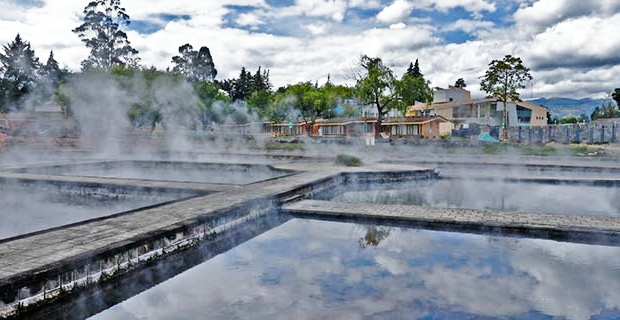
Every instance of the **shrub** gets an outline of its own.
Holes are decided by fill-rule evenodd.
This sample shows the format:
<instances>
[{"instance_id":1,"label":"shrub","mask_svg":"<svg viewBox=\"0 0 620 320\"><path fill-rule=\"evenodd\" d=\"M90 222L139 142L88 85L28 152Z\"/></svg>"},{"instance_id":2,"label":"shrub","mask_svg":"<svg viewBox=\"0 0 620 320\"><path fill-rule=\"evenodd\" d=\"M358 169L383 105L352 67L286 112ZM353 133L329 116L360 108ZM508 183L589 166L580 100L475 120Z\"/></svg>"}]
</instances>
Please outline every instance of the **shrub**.
<instances>
[{"instance_id":1,"label":"shrub","mask_svg":"<svg viewBox=\"0 0 620 320\"><path fill-rule=\"evenodd\" d=\"M272 142L268 142L266 143L265 144L265 149L269 151L273 150L292 151L302 151L304 150L304 146L302 144L298 143L292 143Z\"/></svg>"},{"instance_id":2,"label":"shrub","mask_svg":"<svg viewBox=\"0 0 620 320\"><path fill-rule=\"evenodd\" d=\"M339 165L350 166L348 167L355 166L360 166L362 165L362 161L358 158L353 156L341 154L337 155L335 163Z\"/></svg>"}]
</instances>

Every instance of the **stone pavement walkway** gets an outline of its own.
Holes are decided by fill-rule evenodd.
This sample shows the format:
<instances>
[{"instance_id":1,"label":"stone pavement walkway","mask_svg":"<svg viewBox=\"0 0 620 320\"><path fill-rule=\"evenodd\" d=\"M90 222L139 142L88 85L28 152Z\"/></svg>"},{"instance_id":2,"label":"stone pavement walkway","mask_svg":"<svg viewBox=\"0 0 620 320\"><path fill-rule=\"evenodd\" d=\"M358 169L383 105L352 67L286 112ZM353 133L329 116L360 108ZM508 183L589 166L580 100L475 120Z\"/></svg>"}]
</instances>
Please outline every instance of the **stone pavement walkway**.
<instances>
[{"instance_id":1,"label":"stone pavement walkway","mask_svg":"<svg viewBox=\"0 0 620 320\"><path fill-rule=\"evenodd\" d=\"M285 204L282 209L285 213L328 218L361 218L403 221L427 225L451 227L461 227L469 229L482 229L486 230L499 229L521 231L526 234L546 232L552 235L582 237L598 237L609 236L620 237L620 217L548 214L450 208L437 208L407 205L396 205L357 203L309 200L305 200L294 203Z\"/></svg>"}]
</instances>

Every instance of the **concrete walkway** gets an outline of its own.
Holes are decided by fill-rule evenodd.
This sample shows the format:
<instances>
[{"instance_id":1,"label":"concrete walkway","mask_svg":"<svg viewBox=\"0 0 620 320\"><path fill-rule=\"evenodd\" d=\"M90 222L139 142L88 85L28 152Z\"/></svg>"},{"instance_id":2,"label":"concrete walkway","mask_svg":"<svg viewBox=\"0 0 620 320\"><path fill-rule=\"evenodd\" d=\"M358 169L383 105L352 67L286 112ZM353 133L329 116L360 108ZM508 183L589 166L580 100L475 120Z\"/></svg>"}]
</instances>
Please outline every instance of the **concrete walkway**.
<instances>
[{"instance_id":1,"label":"concrete walkway","mask_svg":"<svg viewBox=\"0 0 620 320\"><path fill-rule=\"evenodd\" d=\"M425 226L439 227L443 229L459 229L487 231L494 230L526 235L546 235L550 237L584 239L594 239L606 237L620 238L620 217L567 215L467 209L437 208L408 205L393 205L306 200L283 205L283 212L295 215L313 216L321 218L349 218L400 221Z\"/></svg>"}]
</instances>

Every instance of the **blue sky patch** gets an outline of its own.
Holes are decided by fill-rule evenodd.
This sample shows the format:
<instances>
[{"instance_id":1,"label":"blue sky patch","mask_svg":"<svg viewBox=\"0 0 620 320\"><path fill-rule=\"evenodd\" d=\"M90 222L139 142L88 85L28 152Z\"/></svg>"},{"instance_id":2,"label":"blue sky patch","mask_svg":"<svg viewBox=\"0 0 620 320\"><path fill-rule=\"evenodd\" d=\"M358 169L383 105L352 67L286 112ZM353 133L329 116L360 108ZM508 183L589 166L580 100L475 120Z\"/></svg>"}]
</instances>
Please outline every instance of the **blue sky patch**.
<instances>
[{"instance_id":1,"label":"blue sky patch","mask_svg":"<svg viewBox=\"0 0 620 320\"><path fill-rule=\"evenodd\" d=\"M161 14L150 15L148 20L132 20L128 27L130 30L134 30L142 34L151 34L156 32L164 27L169 21L188 20L192 17L188 15L176 15L163 13Z\"/></svg>"},{"instance_id":2,"label":"blue sky patch","mask_svg":"<svg viewBox=\"0 0 620 320\"><path fill-rule=\"evenodd\" d=\"M21 6L28 7L42 7L44 4L45 3L41 0L12 0L14 1L9 0L9 2L12 2L17 4Z\"/></svg>"},{"instance_id":3,"label":"blue sky patch","mask_svg":"<svg viewBox=\"0 0 620 320\"><path fill-rule=\"evenodd\" d=\"M142 20L134 20L136 21L131 21L131 22L128 27L130 30L134 30L142 34L150 34L154 33L163 28L163 24L161 23L156 23L148 21Z\"/></svg>"},{"instance_id":4,"label":"blue sky patch","mask_svg":"<svg viewBox=\"0 0 620 320\"><path fill-rule=\"evenodd\" d=\"M438 36L442 38L446 43L453 43L457 44L464 43L471 40L475 40L477 38L473 34L466 32L462 30L456 30L454 31L442 32L438 33Z\"/></svg>"},{"instance_id":5,"label":"blue sky patch","mask_svg":"<svg viewBox=\"0 0 620 320\"><path fill-rule=\"evenodd\" d=\"M286 7L291 6L295 4L295 1L293 0L266 0L266 3L270 6L275 8L282 7Z\"/></svg>"}]
</instances>

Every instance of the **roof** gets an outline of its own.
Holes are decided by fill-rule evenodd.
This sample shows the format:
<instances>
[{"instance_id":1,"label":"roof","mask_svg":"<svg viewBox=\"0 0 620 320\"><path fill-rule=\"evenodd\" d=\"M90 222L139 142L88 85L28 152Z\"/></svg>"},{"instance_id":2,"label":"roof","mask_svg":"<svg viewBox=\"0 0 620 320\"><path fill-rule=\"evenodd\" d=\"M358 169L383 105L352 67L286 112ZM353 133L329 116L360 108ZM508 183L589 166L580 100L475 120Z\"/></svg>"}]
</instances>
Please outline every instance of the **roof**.
<instances>
[{"instance_id":1,"label":"roof","mask_svg":"<svg viewBox=\"0 0 620 320\"><path fill-rule=\"evenodd\" d=\"M418 117L396 118L384 119L381 124L388 125L397 124L401 125L410 124L423 124L435 121L448 122L453 122L445 117L439 116L434 116L432 117ZM362 124L365 123L376 123L378 119L374 118L358 118L354 119L317 119L313 125L326 126L333 126L346 125L358 123ZM285 123L273 123L272 126L289 126L289 124ZM303 125L303 122L292 123L295 125Z\"/></svg>"},{"instance_id":2,"label":"roof","mask_svg":"<svg viewBox=\"0 0 620 320\"><path fill-rule=\"evenodd\" d=\"M479 98L475 99L470 99L455 101L434 103L430 105L413 105L408 107L408 112L415 111L441 109L451 108L482 103L493 102L497 102L497 99L493 98ZM542 106L530 102L522 101L515 102L510 100L509 103L513 103L519 106L524 107L530 109L539 109L546 110L546 108Z\"/></svg>"}]
</instances>

